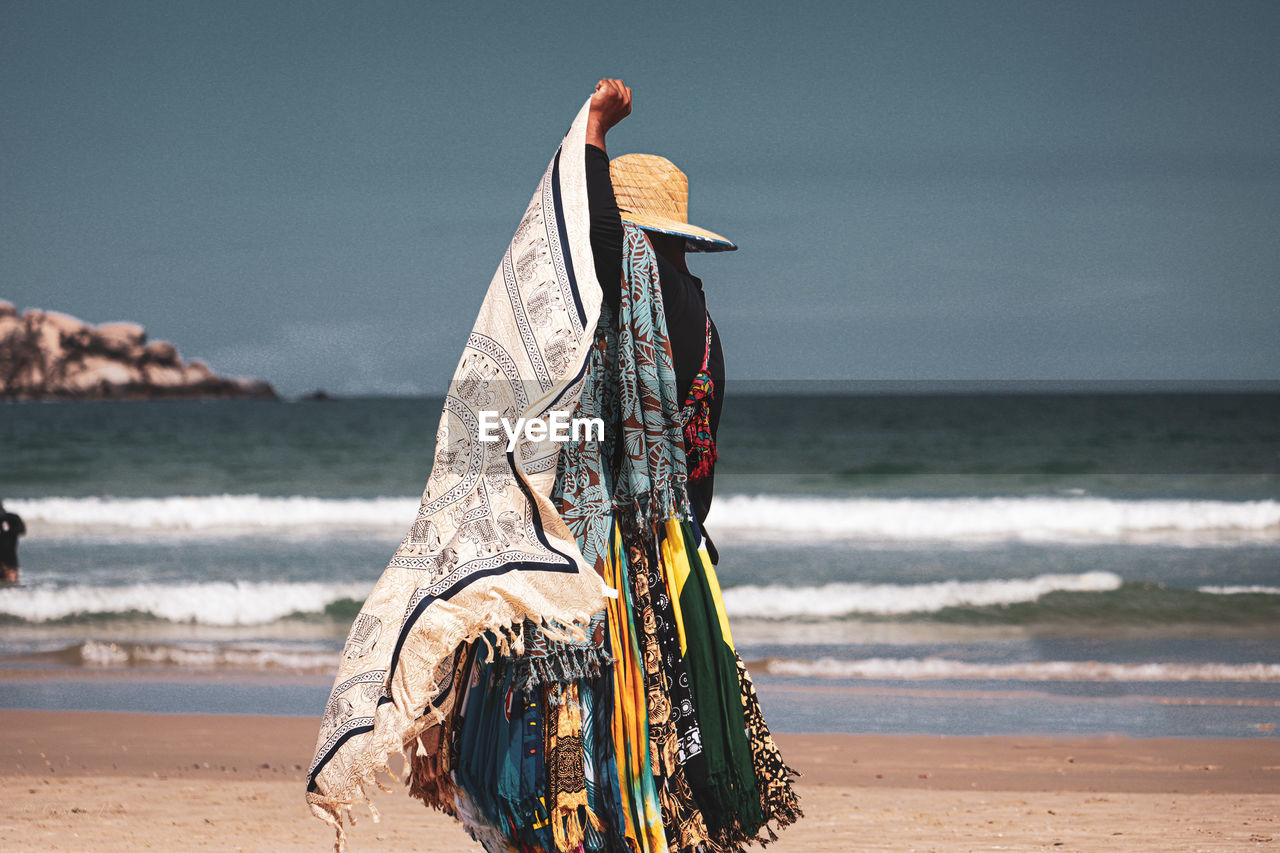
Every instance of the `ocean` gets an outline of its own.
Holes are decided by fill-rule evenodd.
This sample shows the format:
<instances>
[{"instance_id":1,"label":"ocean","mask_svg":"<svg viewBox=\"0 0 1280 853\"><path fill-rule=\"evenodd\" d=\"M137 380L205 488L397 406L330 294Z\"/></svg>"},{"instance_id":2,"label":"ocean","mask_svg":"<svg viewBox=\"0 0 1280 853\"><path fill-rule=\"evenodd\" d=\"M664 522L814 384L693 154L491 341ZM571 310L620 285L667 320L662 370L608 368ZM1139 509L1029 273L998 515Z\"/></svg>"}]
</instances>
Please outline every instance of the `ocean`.
<instances>
[{"instance_id":1,"label":"ocean","mask_svg":"<svg viewBox=\"0 0 1280 853\"><path fill-rule=\"evenodd\" d=\"M778 731L1242 737L1272 736L1280 719L1280 395L1265 393L732 393L722 419L715 501L707 527L721 554L719 573L737 647L756 678L765 712ZM349 623L412 520L430 467L440 399L394 398L275 403L249 401L0 405L0 499L26 519L20 585L0 589L0 707L320 715Z\"/></svg>"}]
</instances>

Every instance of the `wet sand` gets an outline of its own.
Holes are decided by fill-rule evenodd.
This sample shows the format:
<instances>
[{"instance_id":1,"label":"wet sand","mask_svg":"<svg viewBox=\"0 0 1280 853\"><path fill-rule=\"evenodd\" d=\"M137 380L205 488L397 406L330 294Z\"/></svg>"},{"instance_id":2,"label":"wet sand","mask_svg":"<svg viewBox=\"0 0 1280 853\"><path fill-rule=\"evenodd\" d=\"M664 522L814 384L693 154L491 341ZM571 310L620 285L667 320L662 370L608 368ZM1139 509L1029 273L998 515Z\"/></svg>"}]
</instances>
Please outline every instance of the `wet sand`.
<instances>
[{"instance_id":1,"label":"wet sand","mask_svg":"<svg viewBox=\"0 0 1280 853\"><path fill-rule=\"evenodd\" d=\"M807 816L767 849L780 853L858 851L1116 850L1131 851L1172 850L1207 851L1280 848L1280 738L1232 740L844 735L779 735L786 759L805 775L798 785ZM319 723L311 718L66 712L0 711L0 785L7 807L0 811L0 847L6 850L327 850L333 832L308 814L301 785ZM454 820L428 810L399 791L375 798L383 820L375 824L357 809L360 822L350 830L351 850L479 851Z\"/></svg>"}]
</instances>

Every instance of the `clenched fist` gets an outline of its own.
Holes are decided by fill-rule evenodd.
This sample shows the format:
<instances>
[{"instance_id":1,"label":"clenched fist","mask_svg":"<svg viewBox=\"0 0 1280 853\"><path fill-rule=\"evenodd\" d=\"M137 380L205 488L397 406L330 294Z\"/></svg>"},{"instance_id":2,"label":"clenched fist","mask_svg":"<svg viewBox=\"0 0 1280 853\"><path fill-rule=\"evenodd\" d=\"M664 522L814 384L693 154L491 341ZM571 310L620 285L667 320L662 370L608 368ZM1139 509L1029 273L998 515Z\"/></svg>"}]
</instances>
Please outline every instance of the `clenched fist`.
<instances>
[{"instance_id":1,"label":"clenched fist","mask_svg":"<svg viewBox=\"0 0 1280 853\"><path fill-rule=\"evenodd\" d=\"M606 79L599 80L592 95L586 133L586 142L605 150L605 136L609 130L630 114L632 97L630 89L619 79Z\"/></svg>"}]
</instances>

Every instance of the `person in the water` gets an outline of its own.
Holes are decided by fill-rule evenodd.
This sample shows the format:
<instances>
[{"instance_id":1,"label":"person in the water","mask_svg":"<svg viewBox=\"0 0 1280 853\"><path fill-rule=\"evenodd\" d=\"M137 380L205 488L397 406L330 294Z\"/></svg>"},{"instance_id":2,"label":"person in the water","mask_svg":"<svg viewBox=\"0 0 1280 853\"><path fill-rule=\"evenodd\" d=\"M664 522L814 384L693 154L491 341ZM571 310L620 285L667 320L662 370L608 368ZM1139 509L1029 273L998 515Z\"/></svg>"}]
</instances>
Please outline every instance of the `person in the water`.
<instances>
[{"instance_id":1,"label":"person in the water","mask_svg":"<svg viewBox=\"0 0 1280 853\"><path fill-rule=\"evenodd\" d=\"M19 536L25 534L26 528L20 516L5 510L2 502L0 502L0 582L7 583L16 583L18 579L17 541Z\"/></svg>"}]
</instances>

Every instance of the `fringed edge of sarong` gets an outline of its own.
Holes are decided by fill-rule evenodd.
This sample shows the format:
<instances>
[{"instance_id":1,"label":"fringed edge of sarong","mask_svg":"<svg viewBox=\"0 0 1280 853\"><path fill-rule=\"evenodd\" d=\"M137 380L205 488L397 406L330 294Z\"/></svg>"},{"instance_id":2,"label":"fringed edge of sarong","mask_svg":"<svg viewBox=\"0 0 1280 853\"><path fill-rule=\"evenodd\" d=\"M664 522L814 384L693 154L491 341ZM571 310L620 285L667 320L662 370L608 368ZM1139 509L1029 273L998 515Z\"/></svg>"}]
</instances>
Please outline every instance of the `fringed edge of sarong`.
<instances>
[{"instance_id":1,"label":"fringed edge of sarong","mask_svg":"<svg viewBox=\"0 0 1280 853\"><path fill-rule=\"evenodd\" d=\"M455 790L447 760L449 727L455 721L451 719L445 723L439 724L434 723L417 736L415 746L408 753L409 772L407 782L410 797L420 800L423 804L456 818Z\"/></svg>"},{"instance_id":2,"label":"fringed edge of sarong","mask_svg":"<svg viewBox=\"0 0 1280 853\"><path fill-rule=\"evenodd\" d=\"M586 791L582 790L571 797L560 798L551 811L553 837L559 851L569 851L578 850L585 841L586 828L589 826L598 833L606 832L606 828L603 822L588 805Z\"/></svg>"},{"instance_id":3,"label":"fringed edge of sarong","mask_svg":"<svg viewBox=\"0 0 1280 853\"><path fill-rule=\"evenodd\" d=\"M744 707L749 703L755 706L755 714L759 720L759 730L750 732L751 737L758 740L766 751L771 751L777 756L780 767L777 775L770 776L766 768L753 758L753 765L765 821L750 842L757 843L763 847L778 840L777 832L795 823L804 816L793 782L803 775L784 761L761 710L754 684L744 663L735 651L735 657Z\"/></svg>"},{"instance_id":4,"label":"fringed edge of sarong","mask_svg":"<svg viewBox=\"0 0 1280 853\"><path fill-rule=\"evenodd\" d=\"M517 656L512 658L508 664L513 670L513 682L527 696L544 685L564 685L590 678L598 678L613 661L604 649L590 647L570 649L554 656Z\"/></svg>"},{"instance_id":5,"label":"fringed edge of sarong","mask_svg":"<svg viewBox=\"0 0 1280 853\"><path fill-rule=\"evenodd\" d=\"M399 781L389 765L391 757L399 755L409 766L411 751L425 727L445 721L445 714L430 705L442 690L440 678L428 691L427 707L419 718L401 728L408 735L384 731L379 739L378 727L368 734L376 739L370 746L370 753L382 757L356 781L352 795L342 799L311 792L307 792L306 799L313 816L335 829L334 853L347 853L347 840L343 819L353 827L357 824L353 809L362 802L368 808L374 824L380 822L381 815L369 796L373 787L389 794L393 790L378 778L378 773L385 773L394 780ZM495 589L487 594L492 604L467 632L459 632L459 638L448 645L451 654L467 644L483 641L487 647L486 662L493 662L497 653L523 648L522 628L525 621L533 621L550 637L579 642L586 640L586 627L599 609L586 613L560 614L555 617L524 611L516 612L512 601ZM485 635L494 635L499 639L496 647ZM418 721L429 718L433 721L426 726L420 726Z\"/></svg>"}]
</instances>

